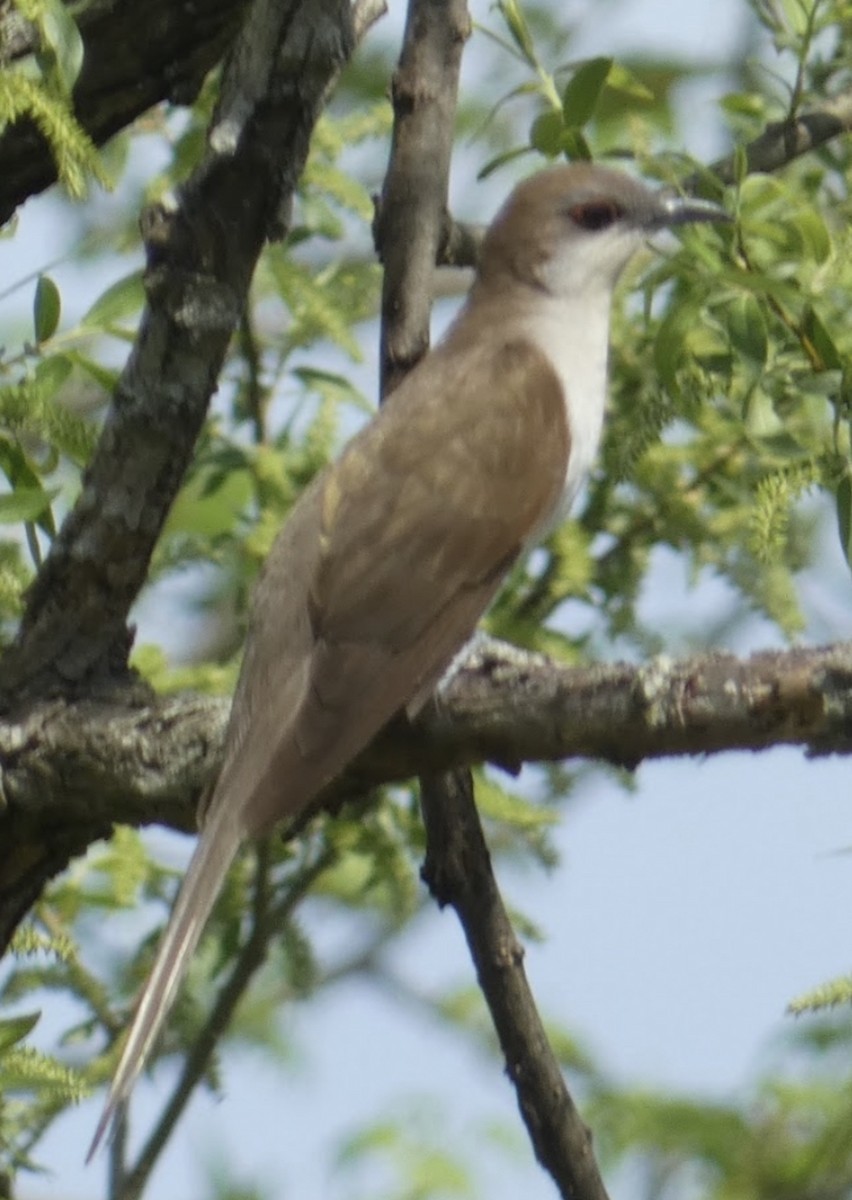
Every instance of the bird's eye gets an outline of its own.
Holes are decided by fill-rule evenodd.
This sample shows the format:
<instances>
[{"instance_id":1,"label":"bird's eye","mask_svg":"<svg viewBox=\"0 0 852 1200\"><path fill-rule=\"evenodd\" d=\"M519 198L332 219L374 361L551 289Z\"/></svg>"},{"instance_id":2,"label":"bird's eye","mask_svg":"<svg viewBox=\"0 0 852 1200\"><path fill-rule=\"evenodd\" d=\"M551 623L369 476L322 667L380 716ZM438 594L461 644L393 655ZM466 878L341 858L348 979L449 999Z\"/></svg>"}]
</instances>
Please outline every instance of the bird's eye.
<instances>
[{"instance_id":1,"label":"bird's eye","mask_svg":"<svg viewBox=\"0 0 852 1200\"><path fill-rule=\"evenodd\" d=\"M623 216L623 210L616 202L609 200L597 200L574 205L568 210L568 214L573 221L583 229L590 232L602 230L612 225Z\"/></svg>"}]
</instances>

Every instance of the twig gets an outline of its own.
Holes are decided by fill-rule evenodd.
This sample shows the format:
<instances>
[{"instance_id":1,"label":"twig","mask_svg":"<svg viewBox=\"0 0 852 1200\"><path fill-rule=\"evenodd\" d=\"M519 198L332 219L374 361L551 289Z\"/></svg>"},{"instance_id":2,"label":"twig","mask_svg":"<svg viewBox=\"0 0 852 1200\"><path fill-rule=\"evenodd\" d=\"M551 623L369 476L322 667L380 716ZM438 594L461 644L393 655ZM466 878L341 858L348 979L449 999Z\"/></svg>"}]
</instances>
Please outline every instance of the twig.
<instances>
[{"instance_id":1,"label":"twig","mask_svg":"<svg viewBox=\"0 0 852 1200\"><path fill-rule=\"evenodd\" d=\"M356 41L360 42L371 28L388 12L386 0L354 0L352 8L352 15L353 27Z\"/></svg>"},{"instance_id":2,"label":"twig","mask_svg":"<svg viewBox=\"0 0 852 1200\"><path fill-rule=\"evenodd\" d=\"M557 1060L550 1045L523 968L523 951L516 937L496 883L474 800L469 773L421 777L421 792L428 847L422 875L439 904L452 906L460 919L505 1058L507 1073L516 1090L519 1107L539 1162L552 1177L562 1196L574 1200L609 1200L592 1151L591 1136L571 1098Z\"/></svg>"},{"instance_id":3,"label":"twig","mask_svg":"<svg viewBox=\"0 0 852 1200\"><path fill-rule=\"evenodd\" d=\"M381 392L383 399L428 349L433 270L440 246L446 241L446 202L461 54L471 26L464 0L446 0L442 3L410 2L400 62L393 78L392 90L395 118L390 159L375 223L376 244L384 267L382 299Z\"/></svg>"},{"instance_id":4,"label":"twig","mask_svg":"<svg viewBox=\"0 0 852 1200\"><path fill-rule=\"evenodd\" d=\"M521 964L522 955L497 888L475 806L470 771L421 776L421 799L428 844L423 876L439 903L452 903L464 929L536 1155L564 1196L579 1200L606 1200L606 1194L591 1151L589 1135L573 1104L539 1018ZM468 15L461 0L439 4L410 0L403 53L394 81L395 123L391 161L375 225L378 245L385 269L382 303L382 394L386 396L428 348L433 265L452 243L452 255L459 254L445 210L462 34L468 27Z\"/></svg>"},{"instance_id":5,"label":"twig","mask_svg":"<svg viewBox=\"0 0 852 1200\"><path fill-rule=\"evenodd\" d=\"M852 90L836 94L819 107L771 124L745 148L747 173L769 173L779 170L797 158L824 145L835 138L852 132ZM725 184L731 184L736 178L737 164L734 156L727 156L708 167L708 173L715 175Z\"/></svg>"},{"instance_id":6,"label":"twig","mask_svg":"<svg viewBox=\"0 0 852 1200\"><path fill-rule=\"evenodd\" d=\"M745 147L746 170L748 174L776 172L798 158L825 145L836 138L852 133L852 90L836 94L819 107L769 124L763 132ZM439 245L436 261L437 266L472 267L476 264L485 226L456 221L447 213L443 228L443 237ZM682 182L685 191L696 188L709 177L715 176L724 186L733 183L737 176L737 158L729 154Z\"/></svg>"}]
</instances>

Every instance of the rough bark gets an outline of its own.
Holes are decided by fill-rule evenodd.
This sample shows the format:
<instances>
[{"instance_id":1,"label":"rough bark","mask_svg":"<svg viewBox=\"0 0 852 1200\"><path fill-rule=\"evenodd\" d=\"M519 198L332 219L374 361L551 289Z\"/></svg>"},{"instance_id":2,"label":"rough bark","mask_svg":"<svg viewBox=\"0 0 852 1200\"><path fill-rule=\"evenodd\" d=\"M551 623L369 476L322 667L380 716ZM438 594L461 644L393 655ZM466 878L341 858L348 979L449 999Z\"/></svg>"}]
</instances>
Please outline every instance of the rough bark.
<instances>
[{"instance_id":1,"label":"rough bark","mask_svg":"<svg viewBox=\"0 0 852 1200\"><path fill-rule=\"evenodd\" d=\"M172 205L144 213L147 302L138 337L123 372L79 498L55 540L31 590L18 636L0 664L0 692L13 731L2 752L5 810L0 817L0 944L5 945L12 928L49 878L112 823L106 811L133 794L122 786L122 776L143 762L156 809L194 793L184 770L199 750L191 732L182 747L167 737L168 705L135 710L127 729L122 705L148 699L127 672L128 612L145 579L155 542L188 465L263 243L285 231L291 200L307 154L310 135L329 87L354 47L352 12L346 0L255 0L232 43L203 158ZM139 30L156 31L158 7L140 20L138 7L133 9ZM22 793L16 785L17 769L28 759L35 769ZM60 752L29 758L42 736ZM157 757L159 746L169 743L178 755L170 764ZM159 728L157 749L144 743L150 721ZM164 763L163 773L147 771L151 762ZM201 733L202 749L212 734Z\"/></svg>"},{"instance_id":2,"label":"rough bark","mask_svg":"<svg viewBox=\"0 0 852 1200\"><path fill-rule=\"evenodd\" d=\"M381 784L488 761L515 772L525 763L585 758L636 768L643 760L798 745L811 755L852 751L852 645L756 654L746 660L715 653L678 662L659 658L641 666L620 663L572 669L491 641L477 648L442 693L440 705L413 724L395 721L319 803L328 805ZM0 945L4 945L35 891L68 858L119 821L137 826L154 822L185 830L193 828L196 798L218 764L228 700L183 696L132 703L52 700L33 703L26 713L0 720L0 838Z\"/></svg>"},{"instance_id":3,"label":"rough bark","mask_svg":"<svg viewBox=\"0 0 852 1200\"><path fill-rule=\"evenodd\" d=\"M193 101L205 77L231 43L248 4L246 0L148 0L143 9L131 0L101 0L85 8L78 20L85 47L84 64L73 93L75 116L98 146L153 106L163 101L186 105ZM56 169L46 142L29 119L8 127L0 137L0 226L7 221L22 202L56 182ZM0 29L0 52L7 61L26 56L36 48L30 27L6 13Z\"/></svg>"},{"instance_id":4,"label":"rough bark","mask_svg":"<svg viewBox=\"0 0 852 1200\"><path fill-rule=\"evenodd\" d=\"M120 379L99 443L85 474L81 495L58 535L30 593L17 640L2 663L2 686L8 705L26 696L56 692L90 695L122 675L129 647L127 614L146 577L153 548L189 462L232 335L241 314L254 267L266 238L285 232L291 200L307 154L309 138L330 81L351 53L353 37L349 6L342 0L257 0L232 48L209 133L205 156L171 206L149 210L142 219L147 256L146 303L137 340Z\"/></svg>"}]
</instances>

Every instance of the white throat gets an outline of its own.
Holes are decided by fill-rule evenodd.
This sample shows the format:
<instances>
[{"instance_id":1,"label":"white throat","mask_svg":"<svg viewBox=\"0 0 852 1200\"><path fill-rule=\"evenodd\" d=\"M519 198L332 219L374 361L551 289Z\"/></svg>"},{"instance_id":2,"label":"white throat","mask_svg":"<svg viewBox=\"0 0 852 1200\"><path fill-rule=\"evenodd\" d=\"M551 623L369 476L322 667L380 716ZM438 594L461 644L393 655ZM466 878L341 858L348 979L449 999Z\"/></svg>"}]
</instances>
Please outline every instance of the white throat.
<instances>
[{"instance_id":1,"label":"white throat","mask_svg":"<svg viewBox=\"0 0 852 1200\"><path fill-rule=\"evenodd\" d=\"M562 496L544 527L535 531L536 541L565 518L577 493L587 478L599 446L606 402L610 299L609 289L602 289L594 296L540 296L525 321L525 332L551 363L562 387L570 436L570 450Z\"/></svg>"}]
</instances>

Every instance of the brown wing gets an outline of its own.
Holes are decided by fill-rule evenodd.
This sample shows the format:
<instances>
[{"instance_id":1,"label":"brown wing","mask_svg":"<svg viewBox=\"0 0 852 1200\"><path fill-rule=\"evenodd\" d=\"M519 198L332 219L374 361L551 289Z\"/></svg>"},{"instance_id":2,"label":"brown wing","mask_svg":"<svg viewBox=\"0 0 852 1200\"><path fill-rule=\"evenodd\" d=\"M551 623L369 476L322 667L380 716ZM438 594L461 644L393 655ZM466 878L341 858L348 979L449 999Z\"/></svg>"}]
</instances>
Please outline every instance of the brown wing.
<instances>
[{"instance_id":1,"label":"brown wing","mask_svg":"<svg viewBox=\"0 0 852 1200\"><path fill-rule=\"evenodd\" d=\"M558 503L564 481L568 439L560 384L542 354L527 341L514 341L489 356L480 348L439 347L397 390L373 422L349 444L339 461L303 496L276 542L257 592L245 663L236 695L223 772L214 797L246 806L246 830L251 833L297 811L367 743L389 718L441 672L468 637L530 533Z\"/></svg>"}]
</instances>

